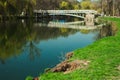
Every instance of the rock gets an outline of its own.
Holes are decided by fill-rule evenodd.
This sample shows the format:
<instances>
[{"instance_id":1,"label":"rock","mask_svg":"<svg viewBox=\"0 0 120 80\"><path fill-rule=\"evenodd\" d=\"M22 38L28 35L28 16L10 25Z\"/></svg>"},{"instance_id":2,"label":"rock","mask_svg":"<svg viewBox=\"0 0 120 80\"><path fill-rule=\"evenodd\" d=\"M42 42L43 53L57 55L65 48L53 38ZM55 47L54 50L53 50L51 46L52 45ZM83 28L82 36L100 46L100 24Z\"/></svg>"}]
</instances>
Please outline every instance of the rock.
<instances>
[{"instance_id":1,"label":"rock","mask_svg":"<svg viewBox=\"0 0 120 80\"><path fill-rule=\"evenodd\" d=\"M67 60L71 58L73 56L73 52L70 52L65 55L65 56Z\"/></svg>"},{"instance_id":2,"label":"rock","mask_svg":"<svg viewBox=\"0 0 120 80\"><path fill-rule=\"evenodd\" d=\"M63 61L63 62L59 64L55 67L52 69L50 70L53 72L63 72L67 70L67 68L71 67L70 66L68 62L69 61Z\"/></svg>"},{"instance_id":3,"label":"rock","mask_svg":"<svg viewBox=\"0 0 120 80\"><path fill-rule=\"evenodd\" d=\"M67 61L64 61L59 64L55 67L50 70L53 72L64 72L64 74L69 73L74 70L79 69L85 68L87 65L88 67L88 65L90 61L80 60L75 60L71 62L70 62L66 60Z\"/></svg>"},{"instance_id":4,"label":"rock","mask_svg":"<svg viewBox=\"0 0 120 80\"><path fill-rule=\"evenodd\" d=\"M36 77L32 80L41 80L37 77Z\"/></svg>"}]
</instances>

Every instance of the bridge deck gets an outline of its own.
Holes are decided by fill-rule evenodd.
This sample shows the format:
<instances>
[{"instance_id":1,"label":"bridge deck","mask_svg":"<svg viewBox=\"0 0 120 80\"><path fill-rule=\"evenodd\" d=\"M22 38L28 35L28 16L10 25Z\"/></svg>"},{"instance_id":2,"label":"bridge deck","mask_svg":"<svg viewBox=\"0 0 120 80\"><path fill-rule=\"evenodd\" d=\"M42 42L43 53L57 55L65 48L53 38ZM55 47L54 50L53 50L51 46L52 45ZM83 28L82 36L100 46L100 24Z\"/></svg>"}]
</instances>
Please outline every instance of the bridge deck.
<instances>
[{"instance_id":1,"label":"bridge deck","mask_svg":"<svg viewBox=\"0 0 120 80\"><path fill-rule=\"evenodd\" d=\"M46 13L46 12L50 14L53 13L57 13L61 14L59 13L63 14L67 14L70 13L68 14L81 13L89 13L96 14L98 12L94 10L34 10L35 13Z\"/></svg>"}]
</instances>

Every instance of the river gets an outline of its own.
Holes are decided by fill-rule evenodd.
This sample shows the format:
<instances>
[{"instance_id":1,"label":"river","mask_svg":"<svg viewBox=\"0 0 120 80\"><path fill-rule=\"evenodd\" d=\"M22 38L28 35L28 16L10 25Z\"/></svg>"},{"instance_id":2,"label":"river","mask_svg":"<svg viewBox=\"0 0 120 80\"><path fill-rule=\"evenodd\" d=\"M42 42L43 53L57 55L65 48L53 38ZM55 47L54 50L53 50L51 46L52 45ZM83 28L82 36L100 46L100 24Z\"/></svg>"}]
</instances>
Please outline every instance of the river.
<instances>
[{"instance_id":1,"label":"river","mask_svg":"<svg viewBox=\"0 0 120 80\"><path fill-rule=\"evenodd\" d=\"M66 53L74 50L80 48L82 48L91 44L99 38L100 30L101 29L81 29L75 28L73 29L69 27L67 29L66 25L69 26L73 25L82 26L84 27L86 25L83 23L75 23L74 25L74 22L79 22L77 21L73 21L77 19L74 19L72 22L68 20L62 20L52 20L51 22L42 20L33 21L25 20L7 21L3 23L0 23L0 79L3 80L24 80L27 76L31 76L35 77L44 72L45 69L48 68L54 67L54 66L65 59L65 57L64 57ZM56 22L57 24L57 25L55 24ZM55 25L52 24L54 23ZM58 28L57 26L58 24Z\"/></svg>"}]
</instances>

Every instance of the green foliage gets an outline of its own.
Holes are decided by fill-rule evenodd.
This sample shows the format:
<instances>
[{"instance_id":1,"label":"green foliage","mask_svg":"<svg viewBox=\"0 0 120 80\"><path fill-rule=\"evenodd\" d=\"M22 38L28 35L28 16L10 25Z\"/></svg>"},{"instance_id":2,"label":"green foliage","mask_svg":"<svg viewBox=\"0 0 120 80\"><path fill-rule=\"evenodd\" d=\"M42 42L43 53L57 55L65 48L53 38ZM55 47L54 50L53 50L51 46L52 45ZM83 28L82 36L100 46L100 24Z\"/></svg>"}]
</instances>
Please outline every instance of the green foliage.
<instances>
[{"instance_id":1,"label":"green foliage","mask_svg":"<svg viewBox=\"0 0 120 80\"><path fill-rule=\"evenodd\" d=\"M80 9L80 5L78 4L74 5L73 6L75 10L79 10Z\"/></svg>"},{"instance_id":2,"label":"green foliage","mask_svg":"<svg viewBox=\"0 0 120 80\"><path fill-rule=\"evenodd\" d=\"M1 13L5 15L6 14L7 2L8 1L0 1L0 7L1 11L2 11L4 12L0 12Z\"/></svg>"},{"instance_id":3,"label":"green foliage","mask_svg":"<svg viewBox=\"0 0 120 80\"><path fill-rule=\"evenodd\" d=\"M27 13L31 13L27 15L32 15L33 8L36 4L36 0L1 0L0 3L0 14L3 15L20 15L22 11L26 12Z\"/></svg>"},{"instance_id":4,"label":"green foliage","mask_svg":"<svg viewBox=\"0 0 120 80\"><path fill-rule=\"evenodd\" d=\"M29 76L24 80L33 80L33 77Z\"/></svg>"},{"instance_id":5,"label":"green foliage","mask_svg":"<svg viewBox=\"0 0 120 80\"><path fill-rule=\"evenodd\" d=\"M62 1L60 4L60 8L63 9L68 9L69 7L69 3L65 1Z\"/></svg>"},{"instance_id":6,"label":"green foliage","mask_svg":"<svg viewBox=\"0 0 120 80\"><path fill-rule=\"evenodd\" d=\"M82 1L81 4L81 8L84 9L90 9L90 6L91 2L89 1Z\"/></svg>"}]
</instances>

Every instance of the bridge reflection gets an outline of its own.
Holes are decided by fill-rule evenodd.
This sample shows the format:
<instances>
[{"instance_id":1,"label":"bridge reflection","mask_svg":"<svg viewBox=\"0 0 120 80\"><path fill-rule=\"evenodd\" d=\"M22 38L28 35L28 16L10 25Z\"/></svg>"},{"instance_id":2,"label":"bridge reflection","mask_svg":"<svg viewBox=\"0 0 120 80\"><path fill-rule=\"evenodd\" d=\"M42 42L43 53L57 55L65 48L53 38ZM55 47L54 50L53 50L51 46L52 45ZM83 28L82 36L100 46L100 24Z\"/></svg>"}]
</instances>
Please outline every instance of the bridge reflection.
<instances>
[{"instance_id":1,"label":"bridge reflection","mask_svg":"<svg viewBox=\"0 0 120 80\"><path fill-rule=\"evenodd\" d=\"M34 26L39 26L40 27L44 26L51 27L66 28L77 29L86 29L87 30L96 29L102 25L94 25L94 22L93 21L89 22L82 21L68 22L56 22L50 21L48 24L44 23L35 23Z\"/></svg>"}]
</instances>

